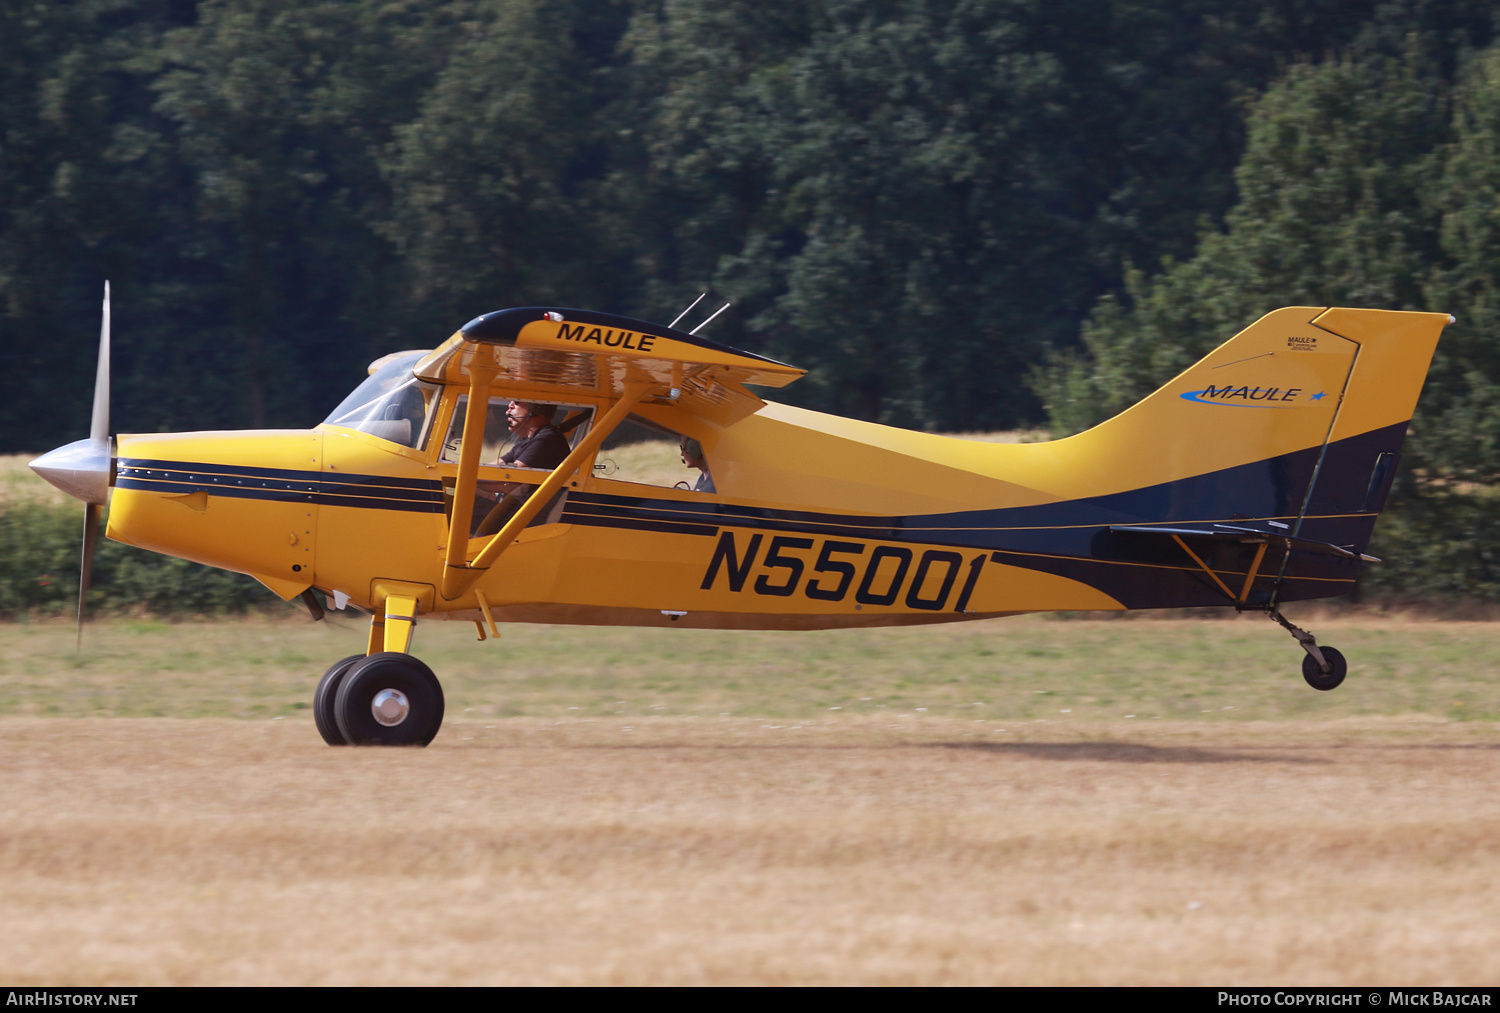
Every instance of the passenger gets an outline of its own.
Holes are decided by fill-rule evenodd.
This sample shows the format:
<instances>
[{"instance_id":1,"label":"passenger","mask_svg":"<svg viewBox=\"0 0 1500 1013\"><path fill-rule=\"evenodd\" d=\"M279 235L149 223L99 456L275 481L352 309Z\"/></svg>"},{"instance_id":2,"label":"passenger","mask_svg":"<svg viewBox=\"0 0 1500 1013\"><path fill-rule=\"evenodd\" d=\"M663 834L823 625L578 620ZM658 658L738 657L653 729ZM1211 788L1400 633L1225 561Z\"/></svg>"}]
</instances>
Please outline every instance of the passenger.
<instances>
[{"instance_id":1,"label":"passenger","mask_svg":"<svg viewBox=\"0 0 1500 1013\"><path fill-rule=\"evenodd\" d=\"M706 462L701 444L696 438L684 437L680 444L682 463L687 467L701 471L701 475L692 487L692 491L715 493L716 489ZM685 482L681 486L686 488Z\"/></svg>"}]
</instances>

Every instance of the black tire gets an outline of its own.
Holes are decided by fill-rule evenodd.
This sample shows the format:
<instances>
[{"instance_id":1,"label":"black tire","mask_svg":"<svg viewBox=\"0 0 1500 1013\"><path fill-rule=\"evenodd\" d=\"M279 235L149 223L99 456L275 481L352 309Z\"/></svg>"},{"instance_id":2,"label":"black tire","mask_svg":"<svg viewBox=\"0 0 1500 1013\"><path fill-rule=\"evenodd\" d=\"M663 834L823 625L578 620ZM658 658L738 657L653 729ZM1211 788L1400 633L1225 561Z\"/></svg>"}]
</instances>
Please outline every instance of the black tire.
<instances>
[{"instance_id":1,"label":"black tire","mask_svg":"<svg viewBox=\"0 0 1500 1013\"><path fill-rule=\"evenodd\" d=\"M1313 657L1309 654L1304 656L1302 667L1304 679L1313 688L1320 691L1328 691L1337 688L1344 680L1347 673L1347 663L1343 655L1337 650L1323 645L1320 649L1332 669L1327 673L1322 672Z\"/></svg>"},{"instance_id":2,"label":"black tire","mask_svg":"<svg viewBox=\"0 0 1500 1013\"><path fill-rule=\"evenodd\" d=\"M426 665L411 656L396 652L381 652L356 661L345 674L338 689L334 709L338 728L351 745L404 745L427 746L437 734L444 716L444 699L439 681ZM378 698L388 692L399 701L390 725L378 719L374 710Z\"/></svg>"},{"instance_id":3,"label":"black tire","mask_svg":"<svg viewBox=\"0 0 1500 1013\"><path fill-rule=\"evenodd\" d=\"M354 655L345 658L331 666L323 676L315 689L313 704L315 722L318 732L329 746L343 746L349 744L340 730L335 716L335 701L340 684L353 664L364 659L365 655Z\"/></svg>"}]
</instances>

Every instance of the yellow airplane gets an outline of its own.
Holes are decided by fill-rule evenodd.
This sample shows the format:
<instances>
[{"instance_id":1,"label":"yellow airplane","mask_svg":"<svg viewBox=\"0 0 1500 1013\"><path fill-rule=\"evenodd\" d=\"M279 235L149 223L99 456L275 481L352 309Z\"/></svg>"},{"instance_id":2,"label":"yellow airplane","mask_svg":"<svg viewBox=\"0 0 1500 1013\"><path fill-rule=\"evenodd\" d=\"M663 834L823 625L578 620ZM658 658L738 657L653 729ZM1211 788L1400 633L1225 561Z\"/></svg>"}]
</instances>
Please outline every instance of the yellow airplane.
<instances>
[{"instance_id":1,"label":"yellow airplane","mask_svg":"<svg viewBox=\"0 0 1500 1013\"><path fill-rule=\"evenodd\" d=\"M113 489L108 538L251 575L289 602L300 596L319 619L315 588L340 609L351 604L371 614L367 652L333 664L314 692L316 724L328 744L428 744L443 721L443 690L430 669L408 653L418 620L471 620L483 641L502 622L806 630L962 621L1033 612L1222 606L1267 613L1304 647L1303 675L1315 689L1334 689L1346 676L1345 658L1281 616L1280 604L1351 591L1396 464L1446 314L1310 307L1272 311L1129 410L1085 432L1047 443L993 444L898 429L763 401L750 387L781 388L804 371L679 329L603 313L545 306L499 310L472 320L436 349L393 353L371 364L368 378L315 429L108 436L108 287L91 436L33 461L35 471L87 504L81 612L100 509ZM643 459L668 440L677 466Z\"/></svg>"}]
</instances>

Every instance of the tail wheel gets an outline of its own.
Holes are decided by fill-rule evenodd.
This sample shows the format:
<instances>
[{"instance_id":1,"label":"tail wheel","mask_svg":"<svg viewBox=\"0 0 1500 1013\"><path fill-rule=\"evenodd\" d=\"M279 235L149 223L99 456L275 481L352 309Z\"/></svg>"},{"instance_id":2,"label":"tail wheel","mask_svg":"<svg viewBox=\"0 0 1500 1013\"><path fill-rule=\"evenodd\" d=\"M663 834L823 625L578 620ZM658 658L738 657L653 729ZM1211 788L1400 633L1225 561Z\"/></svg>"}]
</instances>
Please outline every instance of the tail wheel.
<instances>
[{"instance_id":1,"label":"tail wheel","mask_svg":"<svg viewBox=\"0 0 1500 1013\"><path fill-rule=\"evenodd\" d=\"M349 669L357 662L364 660L365 655L352 655L337 662L327 670L316 687L313 700L314 719L318 732L329 746L341 746L349 744L339 728L335 713L335 703L338 690Z\"/></svg>"},{"instance_id":2,"label":"tail wheel","mask_svg":"<svg viewBox=\"0 0 1500 1013\"><path fill-rule=\"evenodd\" d=\"M437 734L444 716L444 700L440 683L427 665L409 655L395 652L381 652L355 661L344 675L338 687L333 709L338 728L347 742L354 745L406 745L427 746Z\"/></svg>"},{"instance_id":3,"label":"tail wheel","mask_svg":"<svg viewBox=\"0 0 1500 1013\"><path fill-rule=\"evenodd\" d=\"M1320 649L1330 667L1330 671L1324 673L1310 653L1303 658L1302 669L1305 681L1316 690L1327 691L1337 688L1344 680L1347 673L1347 663L1340 651L1323 645Z\"/></svg>"}]
</instances>

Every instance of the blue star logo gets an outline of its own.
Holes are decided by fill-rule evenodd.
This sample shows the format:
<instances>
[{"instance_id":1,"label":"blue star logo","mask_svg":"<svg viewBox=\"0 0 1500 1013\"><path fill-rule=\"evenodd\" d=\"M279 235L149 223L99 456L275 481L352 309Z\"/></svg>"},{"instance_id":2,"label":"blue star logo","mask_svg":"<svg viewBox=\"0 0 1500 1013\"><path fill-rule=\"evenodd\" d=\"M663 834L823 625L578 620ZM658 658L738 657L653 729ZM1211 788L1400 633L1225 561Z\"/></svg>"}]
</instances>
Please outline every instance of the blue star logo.
<instances>
[{"instance_id":1,"label":"blue star logo","mask_svg":"<svg viewBox=\"0 0 1500 1013\"><path fill-rule=\"evenodd\" d=\"M1310 400L1314 401L1318 401L1325 396L1325 392L1320 391L1320 392L1310 397Z\"/></svg>"}]
</instances>

